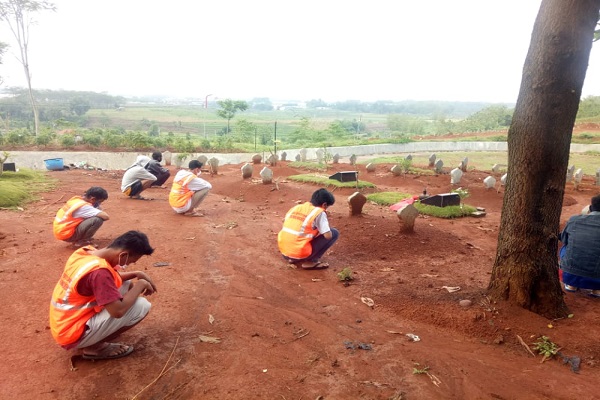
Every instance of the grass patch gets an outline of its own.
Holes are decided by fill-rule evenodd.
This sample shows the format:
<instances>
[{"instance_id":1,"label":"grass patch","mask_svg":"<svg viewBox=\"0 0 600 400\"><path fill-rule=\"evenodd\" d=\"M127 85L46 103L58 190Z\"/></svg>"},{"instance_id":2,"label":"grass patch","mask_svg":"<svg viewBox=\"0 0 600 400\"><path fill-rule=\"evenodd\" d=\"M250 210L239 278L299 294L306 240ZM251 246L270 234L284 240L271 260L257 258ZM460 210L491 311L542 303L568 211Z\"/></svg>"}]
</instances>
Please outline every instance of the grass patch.
<instances>
[{"instance_id":1,"label":"grass patch","mask_svg":"<svg viewBox=\"0 0 600 400\"><path fill-rule=\"evenodd\" d=\"M303 174L299 175L293 175L288 177L288 179L293 181L307 183L312 183L322 185L326 187L331 186L342 188L375 188L376 186L372 183L366 181L362 181L340 182L336 180L331 179L327 176L318 175L312 174Z\"/></svg>"},{"instance_id":2,"label":"grass patch","mask_svg":"<svg viewBox=\"0 0 600 400\"><path fill-rule=\"evenodd\" d=\"M305 169L311 171L327 171L327 165L323 163L306 162L302 162L297 161L289 163L289 166L296 168Z\"/></svg>"},{"instance_id":3,"label":"grass patch","mask_svg":"<svg viewBox=\"0 0 600 400\"><path fill-rule=\"evenodd\" d=\"M368 200L380 205L390 206L399 202L404 199L413 196L407 193L393 192L380 192L376 193L366 194L367 200Z\"/></svg>"},{"instance_id":4,"label":"grass patch","mask_svg":"<svg viewBox=\"0 0 600 400\"><path fill-rule=\"evenodd\" d=\"M439 218L444 218L448 219L453 218L457 218L467 216L476 211L476 208L472 206L464 204L462 206L452 206L440 207L428 205L422 205L419 201L415 201L413 204L419 213ZM383 206L390 206L399 202L404 199L413 196L409 194L397 192L380 192L366 195L367 199Z\"/></svg>"},{"instance_id":5,"label":"grass patch","mask_svg":"<svg viewBox=\"0 0 600 400\"><path fill-rule=\"evenodd\" d=\"M4 172L0 177L0 208L15 208L38 199L37 193L49 190L55 186L56 182L50 178L43 172L26 169L22 169L18 172Z\"/></svg>"}]
</instances>

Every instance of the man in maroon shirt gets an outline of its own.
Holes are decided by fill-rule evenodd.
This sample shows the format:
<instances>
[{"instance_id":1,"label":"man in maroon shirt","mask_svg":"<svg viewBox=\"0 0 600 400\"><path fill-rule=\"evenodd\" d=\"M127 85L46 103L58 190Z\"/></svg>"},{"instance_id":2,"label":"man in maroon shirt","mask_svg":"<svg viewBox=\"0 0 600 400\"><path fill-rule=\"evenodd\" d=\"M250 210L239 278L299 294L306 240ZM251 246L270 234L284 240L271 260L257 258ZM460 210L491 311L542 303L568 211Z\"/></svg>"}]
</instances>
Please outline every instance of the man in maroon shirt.
<instances>
[{"instance_id":1,"label":"man in maroon shirt","mask_svg":"<svg viewBox=\"0 0 600 400\"><path fill-rule=\"evenodd\" d=\"M65 349L82 349L84 359L112 359L129 355L133 350L132 346L119 343L109 343L112 339L141 322L149 312L151 305L143 296L152 295L156 290L156 286L145 272L139 271L125 272L126 265L134 263L144 255L151 255L154 251L144 233L136 231L130 231L115 239L107 248L97 249L90 246L84 247L74 252L67 262L62 276L54 290L50 307L50 324L52 333L57 342Z\"/></svg>"}]
</instances>

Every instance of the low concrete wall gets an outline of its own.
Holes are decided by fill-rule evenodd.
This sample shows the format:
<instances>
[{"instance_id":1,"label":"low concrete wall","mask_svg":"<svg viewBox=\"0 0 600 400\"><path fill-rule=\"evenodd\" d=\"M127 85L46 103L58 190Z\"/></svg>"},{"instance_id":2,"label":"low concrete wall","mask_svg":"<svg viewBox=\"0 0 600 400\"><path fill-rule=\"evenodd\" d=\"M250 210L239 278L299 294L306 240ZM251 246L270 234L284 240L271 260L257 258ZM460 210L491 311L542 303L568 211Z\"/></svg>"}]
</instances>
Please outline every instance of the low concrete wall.
<instances>
[{"instance_id":1,"label":"low concrete wall","mask_svg":"<svg viewBox=\"0 0 600 400\"><path fill-rule=\"evenodd\" d=\"M113 170L118 169L126 169L134 162L138 154L150 155L152 153L136 152L78 152L56 151L9 151L11 155L7 162L14 162L18 168L23 167L34 169L45 169L44 159L63 158L64 165L86 163L94 167ZM333 155L337 154L342 158L346 158L354 154L358 157L401 153L408 153L462 151L497 151L506 152L508 147L506 142L413 142L401 144L382 144L340 147L328 147L327 151ZM254 153L197 153L194 158L203 154L209 158L216 157L220 164L237 164L245 162L250 162ZM600 144L572 144L569 150L573 153L591 151L600 152ZM287 160L294 161L301 149L288 149L279 151L280 156L284 150L287 154ZM320 148L307 148L307 159L312 160L316 159L316 152ZM268 157L270 153L260 153L264 159ZM185 166L191 158L184 160ZM177 153L173 153L174 160Z\"/></svg>"}]
</instances>

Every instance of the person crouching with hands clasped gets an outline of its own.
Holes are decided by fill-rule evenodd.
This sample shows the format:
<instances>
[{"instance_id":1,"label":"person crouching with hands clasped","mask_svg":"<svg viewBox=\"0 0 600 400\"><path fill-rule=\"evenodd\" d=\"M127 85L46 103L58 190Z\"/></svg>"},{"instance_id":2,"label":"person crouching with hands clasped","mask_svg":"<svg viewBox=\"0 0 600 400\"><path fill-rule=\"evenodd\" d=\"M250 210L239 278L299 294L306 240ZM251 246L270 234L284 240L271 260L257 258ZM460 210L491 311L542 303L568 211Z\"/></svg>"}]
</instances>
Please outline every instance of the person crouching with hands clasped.
<instances>
[{"instance_id":1,"label":"person crouching with hands clasped","mask_svg":"<svg viewBox=\"0 0 600 400\"><path fill-rule=\"evenodd\" d=\"M146 235L138 231L129 231L117 238L105 248L97 249L91 246L85 246L75 251L68 260L61 277L55 287L52 297L49 314L51 333L59 345L66 349L82 349L82 358L94 360L119 358L129 355L133 350L133 346L119 343L109 343L112 339L136 325L144 319L152 307L148 300L139 295L147 296L156 292L156 286L147 274L141 271L124 271L128 264L133 264L145 255L151 255L154 250L150 245Z\"/></svg>"}]
</instances>

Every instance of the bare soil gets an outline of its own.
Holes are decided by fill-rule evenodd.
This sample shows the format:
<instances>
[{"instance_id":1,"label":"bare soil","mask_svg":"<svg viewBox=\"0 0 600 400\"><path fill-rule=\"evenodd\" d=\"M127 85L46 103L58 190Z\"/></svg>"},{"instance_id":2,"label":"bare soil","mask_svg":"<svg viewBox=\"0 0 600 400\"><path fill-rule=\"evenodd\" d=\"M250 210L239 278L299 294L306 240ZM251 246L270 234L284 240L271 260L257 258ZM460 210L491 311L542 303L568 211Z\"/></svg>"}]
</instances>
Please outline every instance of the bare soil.
<instances>
[{"instance_id":1,"label":"bare soil","mask_svg":"<svg viewBox=\"0 0 600 400\"><path fill-rule=\"evenodd\" d=\"M471 192L465 203L486 208L486 217L445 220L422 216L417 219L414 234L401 234L397 216L386 207L367 203L361 216L350 217L347 202L354 189L335 189L336 203L330 210L331 225L340 229L340 240L325 257L332 268L318 271L295 270L283 261L276 248L276 236L286 211L296 203L308 200L316 186L288 181L287 176L304 172L281 162L273 168L277 184L262 184L258 174L262 166L255 166L254 178L243 181L239 165L223 165L215 176L206 176L214 188L203 204L204 218L186 218L173 213L167 202L168 189L155 188L144 193L154 201L132 201L119 194L121 172L75 170L48 173L60 182L55 189L21 211L0 210L0 349L1 399L478 399L598 399L600 300L573 293L564 294L574 318L551 321L508 304L490 302L485 294L495 255L504 188L486 190L482 182L491 172L472 170L465 174L460 185ZM48 328L48 308L51 292L72 249L52 237L52 220L57 209L69 198L94 185L106 187L111 197L103 206L111 217L96 235L101 247L126 230L136 229L147 233L156 251L129 268L147 271L157 283L158 292L150 298L154 308L140 325L123 335L121 341L135 345L134 354L120 360L91 362L77 359L54 343ZM375 183L378 191L398 191L419 195L426 186L430 194L450 192L450 176L392 176L389 165L380 165L373 174L358 166L359 178ZM564 355L582 359L578 374L558 358L545 361L529 353L518 337L530 346L543 334L560 346ZM589 177L576 191L571 184L566 189L561 222L580 211L600 189ZM346 287L336 274L348 266L354 279ZM355 167L338 163L329 172L350 170ZM219 343L202 342L201 335L219 338ZM375 306L369 307L360 298L372 299ZM459 306L459 300L471 300L471 306ZM421 341L412 341L406 334L417 335ZM156 267L154 263L169 262L168 266ZM461 287L451 293L443 287Z\"/></svg>"}]
</instances>

